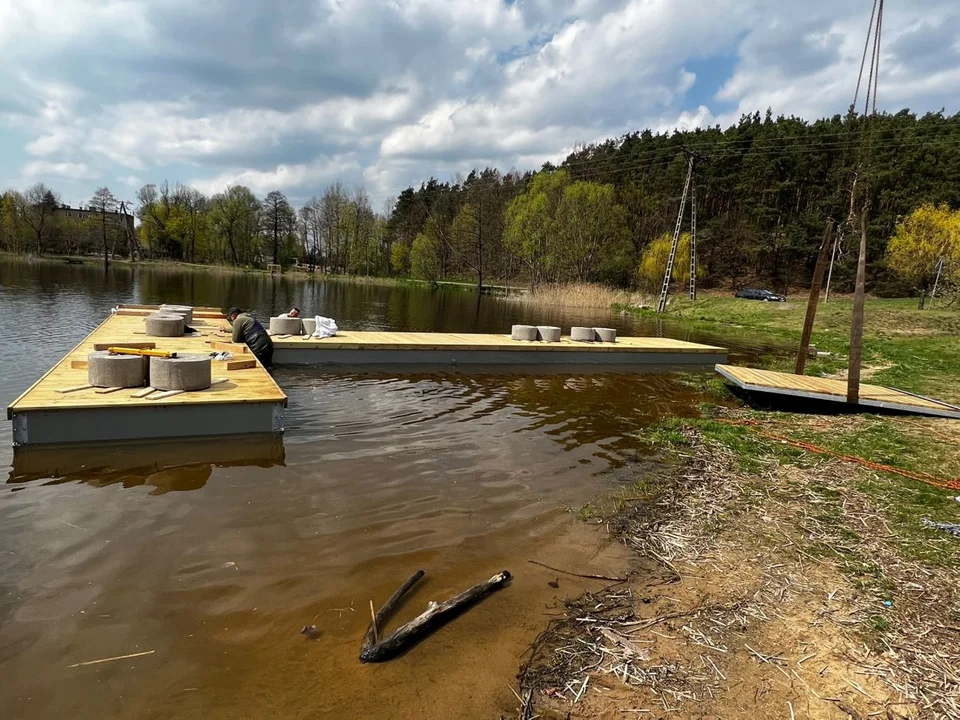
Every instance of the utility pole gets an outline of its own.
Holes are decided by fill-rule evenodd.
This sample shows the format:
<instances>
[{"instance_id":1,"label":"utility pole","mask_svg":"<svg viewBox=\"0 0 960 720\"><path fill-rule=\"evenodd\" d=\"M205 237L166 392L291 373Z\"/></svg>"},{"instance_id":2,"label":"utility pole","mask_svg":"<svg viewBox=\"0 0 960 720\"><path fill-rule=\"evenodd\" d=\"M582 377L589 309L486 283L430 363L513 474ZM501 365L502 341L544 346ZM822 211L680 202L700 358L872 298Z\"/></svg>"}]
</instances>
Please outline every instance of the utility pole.
<instances>
[{"instance_id":1,"label":"utility pole","mask_svg":"<svg viewBox=\"0 0 960 720\"><path fill-rule=\"evenodd\" d=\"M819 250L809 296L808 305L795 367L795 374L803 375L809 350L809 345L819 301L819 297L825 269L827 252L834 227L834 222L831 218L827 224L824 236Z\"/></svg>"},{"instance_id":2,"label":"utility pole","mask_svg":"<svg viewBox=\"0 0 960 720\"><path fill-rule=\"evenodd\" d=\"M865 193L866 199L860 217L861 231L851 329L847 389L847 402L851 404L859 404L865 296L865 268L867 249L867 235L869 204L869 193ZM866 99L864 109L864 125L860 151L860 167L863 167L865 155L870 153L871 144L866 128L870 118L876 114L878 78L879 74L881 39L883 20L884 0L875 0L868 28L854 102L855 106L863 76L863 71L872 34L873 45L870 54L870 63L866 87ZM851 212L854 207L857 178L859 171L859 166L851 191Z\"/></svg>"},{"instance_id":3,"label":"utility pole","mask_svg":"<svg viewBox=\"0 0 960 720\"><path fill-rule=\"evenodd\" d=\"M689 297L690 301L696 301L697 252L696 235L697 205L695 163L691 177L691 235L689 252L690 258Z\"/></svg>"},{"instance_id":4,"label":"utility pole","mask_svg":"<svg viewBox=\"0 0 960 720\"><path fill-rule=\"evenodd\" d=\"M861 234L853 309L848 370L847 402L856 405L859 401L862 348L862 341L864 321L865 287L865 268L867 240L868 206L864 206L860 216L861 226Z\"/></svg>"},{"instance_id":5,"label":"utility pole","mask_svg":"<svg viewBox=\"0 0 960 720\"><path fill-rule=\"evenodd\" d=\"M690 298L695 300L696 292L696 247L695 243L696 219L695 167L697 162L706 159L696 153L685 149L682 151L688 156L688 169L672 241L671 250L669 255L659 298L657 312L662 314L666 308L668 294L678 247L684 211L688 194L693 190L692 198L693 204L691 223L690 263L691 267L690 290Z\"/></svg>"}]
</instances>

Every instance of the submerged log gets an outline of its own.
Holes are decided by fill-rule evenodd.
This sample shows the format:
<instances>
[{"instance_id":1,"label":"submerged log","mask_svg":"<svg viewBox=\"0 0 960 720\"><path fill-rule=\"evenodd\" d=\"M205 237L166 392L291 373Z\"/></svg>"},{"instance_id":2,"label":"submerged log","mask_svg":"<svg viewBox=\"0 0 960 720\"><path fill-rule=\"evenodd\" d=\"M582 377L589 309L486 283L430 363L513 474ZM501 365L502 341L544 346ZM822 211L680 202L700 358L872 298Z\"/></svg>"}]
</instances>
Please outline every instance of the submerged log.
<instances>
[{"instance_id":1,"label":"submerged log","mask_svg":"<svg viewBox=\"0 0 960 720\"><path fill-rule=\"evenodd\" d=\"M505 570L485 581L442 603L431 602L426 611L384 638L382 628L403 596L425 575L424 570L418 570L393 594L373 617L364 637L360 654L361 663L382 662L397 656L495 590L504 586L513 576Z\"/></svg>"}]
</instances>

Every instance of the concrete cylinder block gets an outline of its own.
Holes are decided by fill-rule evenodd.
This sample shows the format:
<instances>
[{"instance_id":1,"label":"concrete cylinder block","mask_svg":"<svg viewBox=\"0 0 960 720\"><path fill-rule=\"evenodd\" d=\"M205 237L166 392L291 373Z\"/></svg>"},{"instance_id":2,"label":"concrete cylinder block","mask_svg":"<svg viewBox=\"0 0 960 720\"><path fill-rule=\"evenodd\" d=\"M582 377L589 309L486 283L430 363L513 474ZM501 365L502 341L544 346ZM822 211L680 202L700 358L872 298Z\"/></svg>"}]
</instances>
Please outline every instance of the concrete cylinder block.
<instances>
[{"instance_id":1,"label":"concrete cylinder block","mask_svg":"<svg viewBox=\"0 0 960 720\"><path fill-rule=\"evenodd\" d=\"M303 334L306 335L313 335L316 330L317 323L315 318L302 318Z\"/></svg>"},{"instance_id":2,"label":"concrete cylinder block","mask_svg":"<svg viewBox=\"0 0 960 720\"><path fill-rule=\"evenodd\" d=\"M149 380L150 386L158 390L183 390L187 391L200 390L210 387L212 380L211 359L208 355L190 354L172 358L150 357Z\"/></svg>"},{"instance_id":3,"label":"concrete cylinder block","mask_svg":"<svg viewBox=\"0 0 960 720\"><path fill-rule=\"evenodd\" d=\"M107 351L96 351L88 355L88 383L96 387L143 387L146 376L146 358L139 355L114 355Z\"/></svg>"},{"instance_id":4,"label":"concrete cylinder block","mask_svg":"<svg viewBox=\"0 0 960 720\"><path fill-rule=\"evenodd\" d=\"M539 341L548 342L559 342L561 337L561 328L552 326L537 326L537 333Z\"/></svg>"},{"instance_id":5,"label":"concrete cylinder block","mask_svg":"<svg viewBox=\"0 0 960 720\"><path fill-rule=\"evenodd\" d=\"M595 327L594 330L599 341L608 343L612 343L616 342L617 331L615 329Z\"/></svg>"},{"instance_id":6,"label":"concrete cylinder block","mask_svg":"<svg viewBox=\"0 0 960 720\"><path fill-rule=\"evenodd\" d=\"M528 341L535 341L537 338L537 330L536 326L522 325L512 325L511 337L513 340Z\"/></svg>"},{"instance_id":7,"label":"concrete cylinder block","mask_svg":"<svg viewBox=\"0 0 960 720\"><path fill-rule=\"evenodd\" d=\"M271 317L269 327L270 333L274 335L300 335L302 330L302 321L298 318L291 318Z\"/></svg>"},{"instance_id":8,"label":"concrete cylinder block","mask_svg":"<svg viewBox=\"0 0 960 720\"><path fill-rule=\"evenodd\" d=\"M577 327L575 326L571 328L570 338L572 341L583 342L593 342L596 338L596 333L593 327Z\"/></svg>"},{"instance_id":9,"label":"concrete cylinder block","mask_svg":"<svg viewBox=\"0 0 960 720\"><path fill-rule=\"evenodd\" d=\"M145 321L145 331L148 336L163 337L178 337L183 335L185 322L183 316L178 314L156 313L147 317Z\"/></svg>"},{"instance_id":10,"label":"concrete cylinder block","mask_svg":"<svg viewBox=\"0 0 960 720\"><path fill-rule=\"evenodd\" d=\"M159 312L166 314L175 314L183 316L185 325L190 325L193 321L193 316L194 308L190 306L164 304L160 306Z\"/></svg>"}]
</instances>

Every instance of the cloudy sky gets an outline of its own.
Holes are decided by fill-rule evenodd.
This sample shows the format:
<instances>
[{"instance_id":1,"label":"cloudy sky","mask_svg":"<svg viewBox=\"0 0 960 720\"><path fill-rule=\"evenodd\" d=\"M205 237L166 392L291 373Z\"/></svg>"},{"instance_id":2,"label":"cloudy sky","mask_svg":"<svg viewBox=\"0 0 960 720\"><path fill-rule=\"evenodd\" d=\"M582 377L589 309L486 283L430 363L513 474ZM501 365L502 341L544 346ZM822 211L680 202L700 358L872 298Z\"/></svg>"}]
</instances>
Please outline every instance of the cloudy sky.
<instances>
[{"instance_id":1,"label":"cloudy sky","mask_svg":"<svg viewBox=\"0 0 960 720\"><path fill-rule=\"evenodd\" d=\"M183 181L211 193L240 182L261 195L278 188L299 202L333 181L365 185L378 208L401 188L433 176L445 179L476 166L528 169L563 158L573 146L648 127L658 129L732 123L744 112L767 109L810 118L844 111L852 99L872 0L249 0L0 0L0 188L44 181L74 205L87 200L96 186L106 184L128 201L144 182ZM889 0L885 14L880 106L958 112L960 104L960 4L955 0Z\"/></svg>"}]
</instances>

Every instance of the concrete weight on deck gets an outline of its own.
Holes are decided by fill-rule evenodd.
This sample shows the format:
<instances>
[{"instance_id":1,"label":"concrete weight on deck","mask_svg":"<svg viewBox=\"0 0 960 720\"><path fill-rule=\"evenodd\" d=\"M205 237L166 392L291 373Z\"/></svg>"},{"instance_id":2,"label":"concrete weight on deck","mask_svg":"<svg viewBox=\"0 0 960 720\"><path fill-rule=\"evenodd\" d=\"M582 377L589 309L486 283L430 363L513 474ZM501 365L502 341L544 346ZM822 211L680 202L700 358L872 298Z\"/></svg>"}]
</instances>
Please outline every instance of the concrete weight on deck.
<instances>
[{"instance_id":1,"label":"concrete weight on deck","mask_svg":"<svg viewBox=\"0 0 960 720\"><path fill-rule=\"evenodd\" d=\"M511 337L513 340L526 341L535 341L537 338L537 330L536 326L522 325L512 325Z\"/></svg>"},{"instance_id":2,"label":"concrete weight on deck","mask_svg":"<svg viewBox=\"0 0 960 720\"><path fill-rule=\"evenodd\" d=\"M561 337L561 328L552 326L537 326L537 339L544 342L559 342Z\"/></svg>"},{"instance_id":3,"label":"concrete weight on deck","mask_svg":"<svg viewBox=\"0 0 960 720\"><path fill-rule=\"evenodd\" d=\"M302 321L298 318L291 318L271 317L269 328L272 335L300 335L302 332Z\"/></svg>"},{"instance_id":4,"label":"concrete weight on deck","mask_svg":"<svg viewBox=\"0 0 960 720\"><path fill-rule=\"evenodd\" d=\"M183 335L185 322L183 316L178 314L156 313L147 317L145 321L145 331L148 336L163 337L178 337Z\"/></svg>"},{"instance_id":5,"label":"concrete weight on deck","mask_svg":"<svg viewBox=\"0 0 960 720\"><path fill-rule=\"evenodd\" d=\"M193 354L170 358L150 357L149 386L159 390L182 390L186 391L201 390L210 387L212 381L211 358L205 355Z\"/></svg>"},{"instance_id":6,"label":"concrete weight on deck","mask_svg":"<svg viewBox=\"0 0 960 720\"><path fill-rule=\"evenodd\" d=\"M190 325L193 321L193 316L194 308L190 306L164 304L160 306L159 311L165 314L174 314L182 316L186 325Z\"/></svg>"},{"instance_id":7,"label":"concrete weight on deck","mask_svg":"<svg viewBox=\"0 0 960 720\"><path fill-rule=\"evenodd\" d=\"M596 333L594 328L590 327L577 327L575 326L571 328L570 340L574 341L583 342L592 342L596 340Z\"/></svg>"},{"instance_id":8,"label":"concrete weight on deck","mask_svg":"<svg viewBox=\"0 0 960 720\"><path fill-rule=\"evenodd\" d=\"M607 343L612 343L616 342L617 333L616 329L595 327L594 330L599 341Z\"/></svg>"},{"instance_id":9,"label":"concrete weight on deck","mask_svg":"<svg viewBox=\"0 0 960 720\"><path fill-rule=\"evenodd\" d=\"M313 335L316 330L317 323L315 318L302 318L303 334L306 335Z\"/></svg>"},{"instance_id":10,"label":"concrete weight on deck","mask_svg":"<svg viewBox=\"0 0 960 720\"><path fill-rule=\"evenodd\" d=\"M146 358L136 355L114 355L107 351L96 351L88 355L88 383L96 387L106 388L129 387L143 387L146 376Z\"/></svg>"}]
</instances>

